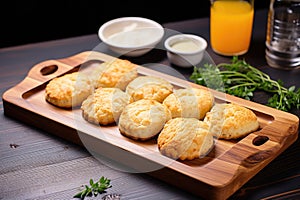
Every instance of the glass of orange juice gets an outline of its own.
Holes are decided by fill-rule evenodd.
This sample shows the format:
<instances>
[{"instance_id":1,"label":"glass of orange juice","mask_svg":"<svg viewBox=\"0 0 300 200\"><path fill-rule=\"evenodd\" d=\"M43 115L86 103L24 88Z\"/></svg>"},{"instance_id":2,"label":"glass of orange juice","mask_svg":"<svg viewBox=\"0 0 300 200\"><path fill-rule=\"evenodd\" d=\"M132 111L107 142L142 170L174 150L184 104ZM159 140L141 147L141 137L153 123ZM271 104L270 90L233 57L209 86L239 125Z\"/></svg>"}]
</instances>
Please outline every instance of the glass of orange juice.
<instances>
[{"instance_id":1,"label":"glass of orange juice","mask_svg":"<svg viewBox=\"0 0 300 200\"><path fill-rule=\"evenodd\" d=\"M240 55L244 54L248 51L250 44L252 32L253 19L254 13L254 0L211 0L210 17L210 40L212 49L218 54L227 56Z\"/></svg>"}]
</instances>

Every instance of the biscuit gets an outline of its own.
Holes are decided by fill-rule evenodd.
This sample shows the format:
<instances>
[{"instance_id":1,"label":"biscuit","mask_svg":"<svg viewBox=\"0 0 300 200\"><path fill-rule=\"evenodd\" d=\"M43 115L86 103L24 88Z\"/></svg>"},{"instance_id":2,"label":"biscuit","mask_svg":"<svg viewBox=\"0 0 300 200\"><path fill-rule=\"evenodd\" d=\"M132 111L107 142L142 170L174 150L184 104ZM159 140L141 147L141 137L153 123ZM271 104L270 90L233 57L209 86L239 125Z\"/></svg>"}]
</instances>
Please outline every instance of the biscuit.
<instances>
[{"instance_id":1,"label":"biscuit","mask_svg":"<svg viewBox=\"0 0 300 200\"><path fill-rule=\"evenodd\" d=\"M90 79L86 76L78 72L73 72L73 73L62 75L64 76L57 77L53 79L46 85L45 92L45 99L50 103L59 107L65 108L69 108L73 107L80 106L83 100L84 100L93 92L94 88Z\"/></svg>"},{"instance_id":2,"label":"biscuit","mask_svg":"<svg viewBox=\"0 0 300 200\"><path fill-rule=\"evenodd\" d=\"M125 106L131 102L130 97L125 92L118 88L97 88L94 93L90 95L87 99L83 101L81 106L82 114L83 118L89 122L97 124L106 125L114 123L118 121L119 117Z\"/></svg>"},{"instance_id":3,"label":"biscuit","mask_svg":"<svg viewBox=\"0 0 300 200\"><path fill-rule=\"evenodd\" d=\"M166 80L158 77L152 76L139 76L129 83L126 89L126 93L128 93L133 99L135 101L142 99L150 99L155 100L161 103L162 103L165 98L170 94L173 92L173 85Z\"/></svg>"},{"instance_id":4,"label":"biscuit","mask_svg":"<svg viewBox=\"0 0 300 200\"><path fill-rule=\"evenodd\" d=\"M252 132L257 130L259 127L259 123L257 117L253 111L245 107L232 103L222 103L220 104L215 104L211 110L205 116L204 120L209 126L210 130L214 136L220 139L237 139L243 137Z\"/></svg>"},{"instance_id":5,"label":"biscuit","mask_svg":"<svg viewBox=\"0 0 300 200\"><path fill-rule=\"evenodd\" d=\"M157 143L159 151L164 155L174 159L185 160L192 160L198 158L204 157L213 149L214 145L214 139L212 133L209 132L207 124L195 118L174 118L168 121L158 136Z\"/></svg>"},{"instance_id":6,"label":"biscuit","mask_svg":"<svg viewBox=\"0 0 300 200\"><path fill-rule=\"evenodd\" d=\"M125 91L126 87L128 84L130 82L138 76L137 67L138 65L135 64L127 60L120 59L116 59L111 62L105 62L100 65L97 70L96 69L93 76L94 78L94 83L96 88L101 87L115 87Z\"/></svg>"},{"instance_id":7,"label":"biscuit","mask_svg":"<svg viewBox=\"0 0 300 200\"><path fill-rule=\"evenodd\" d=\"M121 134L130 138L143 141L150 139L157 135L161 130L166 122L171 118L171 114L169 110L162 104L154 100L142 99L131 103L126 106L120 116L119 122L118 126Z\"/></svg>"},{"instance_id":8,"label":"biscuit","mask_svg":"<svg viewBox=\"0 0 300 200\"><path fill-rule=\"evenodd\" d=\"M181 89L177 89L173 91L173 93L168 96L163 102L164 106L165 104L171 112L172 114L172 118L179 117L190 117L198 119L203 119L208 111L211 109L214 103L214 97L212 93L208 90L207 89L193 88L183 88Z\"/></svg>"}]
</instances>

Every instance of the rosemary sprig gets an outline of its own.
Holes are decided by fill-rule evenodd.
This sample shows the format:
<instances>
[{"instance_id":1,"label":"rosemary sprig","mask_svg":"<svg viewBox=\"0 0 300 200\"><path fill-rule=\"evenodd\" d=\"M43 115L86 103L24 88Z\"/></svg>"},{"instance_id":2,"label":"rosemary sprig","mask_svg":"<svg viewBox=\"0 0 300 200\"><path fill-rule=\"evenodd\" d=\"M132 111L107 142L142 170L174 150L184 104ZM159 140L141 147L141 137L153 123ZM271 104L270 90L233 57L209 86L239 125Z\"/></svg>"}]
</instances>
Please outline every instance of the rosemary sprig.
<instances>
[{"instance_id":1,"label":"rosemary sprig","mask_svg":"<svg viewBox=\"0 0 300 200\"><path fill-rule=\"evenodd\" d=\"M112 187L112 185L110 185L110 179L106 178L103 176L98 180L100 181L94 182L93 179L90 179L89 184L90 182L90 186L86 185L85 184L85 188L80 192L73 196L73 198L79 198L83 200L85 197L90 196L95 196L95 197L99 194L105 193L108 188Z\"/></svg>"}]
</instances>

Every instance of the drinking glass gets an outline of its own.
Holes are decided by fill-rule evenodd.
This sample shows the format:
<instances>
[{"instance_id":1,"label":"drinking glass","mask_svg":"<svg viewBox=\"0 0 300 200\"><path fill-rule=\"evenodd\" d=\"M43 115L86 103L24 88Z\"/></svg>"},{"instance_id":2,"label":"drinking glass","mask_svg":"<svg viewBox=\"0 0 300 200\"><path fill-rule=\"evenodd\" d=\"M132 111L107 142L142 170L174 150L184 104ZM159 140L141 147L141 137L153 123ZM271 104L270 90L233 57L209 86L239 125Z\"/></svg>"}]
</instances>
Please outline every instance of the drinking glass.
<instances>
[{"instance_id":1,"label":"drinking glass","mask_svg":"<svg viewBox=\"0 0 300 200\"><path fill-rule=\"evenodd\" d=\"M211 0L210 15L210 40L213 51L221 55L227 56L240 55L244 54L248 51L250 44L252 33L253 20L254 12L254 0Z\"/></svg>"}]
</instances>

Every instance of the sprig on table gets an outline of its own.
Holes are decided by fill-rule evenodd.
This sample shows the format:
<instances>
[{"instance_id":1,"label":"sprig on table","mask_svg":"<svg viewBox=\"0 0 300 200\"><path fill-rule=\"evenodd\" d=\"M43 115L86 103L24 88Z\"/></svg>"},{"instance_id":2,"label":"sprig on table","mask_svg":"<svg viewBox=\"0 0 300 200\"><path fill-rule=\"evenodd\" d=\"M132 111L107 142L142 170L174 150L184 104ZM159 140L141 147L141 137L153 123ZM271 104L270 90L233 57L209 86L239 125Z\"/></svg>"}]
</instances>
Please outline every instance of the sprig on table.
<instances>
[{"instance_id":1,"label":"sprig on table","mask_svg":"<svg viewBox=\"0 0 300 200\"><path fill-rule=\"evenodd\" d=\"M112 187L112 185L110 185L110 179L106 178L103 176L98 180L100 181L94 182L93 179L90 179L90 186L86 185L85 184L85 188L80 192L73 196L73 198L78 198L83 199L88 196L95 196L95 197L99 194L106 192L106 188L107 189Z\"/></svg>"},{"instance_id":2,"label":"sprig on table","mask_svg":"<svg viewBox=\"0 0 300 200\"><path fill-rule=\"evenodd\" d=\"M190 77L195 83L206 86L210 88L249 100L253 97L253 91L261 90L274 95L268 99L267 105L276 109L285 111L289 111L294 108L300 109L300 88L296 89L295 85L288 88L283 86L283 82L280 80L274 80L270 78L270 76L254 67L249 64L244 60L239 59L237 56L233 56L231 63L223 63L216 65L209 64L205 64L203 68L194 67L194 71Z\"/></svg>"}]
</instances>

